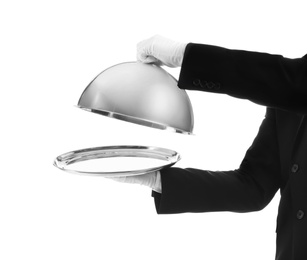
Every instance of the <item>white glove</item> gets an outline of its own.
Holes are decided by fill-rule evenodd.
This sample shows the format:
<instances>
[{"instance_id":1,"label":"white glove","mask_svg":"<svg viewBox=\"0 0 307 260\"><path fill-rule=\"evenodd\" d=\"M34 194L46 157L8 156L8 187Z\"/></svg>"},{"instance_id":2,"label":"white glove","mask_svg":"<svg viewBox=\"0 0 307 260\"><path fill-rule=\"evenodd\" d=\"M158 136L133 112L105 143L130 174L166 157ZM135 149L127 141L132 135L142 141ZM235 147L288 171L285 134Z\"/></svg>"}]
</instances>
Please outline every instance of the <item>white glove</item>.
<instances>
[{"instance_id":1,"label":"white glove","mask_svg":"<svg viewBox=\"0 0 307 260\"><path fill-rule=\"evenodd\" d=\"M153 172L142 175L131 176L127 177L108 177L108 178L118 182L134 184L138 184L150 187L150 188L159 193L162 193L161 176L159 171L155 172Z\"/></svg>"},{"instance_id":2,"label":"white glove","mask_svg":"<svg viewBox=\"0 0 307 260\"><path fill-rule=\"evenodd\" d=\"M144 63L153 63L159 65L164 65L175 68L176 67L180 67L182 63L185 49L187 44L183 43L176 42L172 40L163 37L159 35L156 35L152 37L137 44L137 60Z\"/></svg>"}]
</instances>

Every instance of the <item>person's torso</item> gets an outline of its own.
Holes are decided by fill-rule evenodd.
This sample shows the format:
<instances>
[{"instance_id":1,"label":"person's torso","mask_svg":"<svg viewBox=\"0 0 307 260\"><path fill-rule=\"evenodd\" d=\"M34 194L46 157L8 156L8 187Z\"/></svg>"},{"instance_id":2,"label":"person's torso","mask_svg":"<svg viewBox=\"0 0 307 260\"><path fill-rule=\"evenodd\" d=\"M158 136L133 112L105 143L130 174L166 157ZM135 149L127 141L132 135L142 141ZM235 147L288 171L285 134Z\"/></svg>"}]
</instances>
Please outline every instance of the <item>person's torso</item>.
<instances>
[{"instance_id":1,"label":"person's torso","mask_svg":"<svg viewBox=\"0 0 307 260\"><path fill-rule=\"evenodd\" d=\"M280 160L282 180L281 191L281 198L278 215L277 226L277 251L276 260L303 260L307 259L307 171L307 117L293 113L287 112L280 110L276 110L276 128L280 154Z\"/></svg>"}]
</instances>

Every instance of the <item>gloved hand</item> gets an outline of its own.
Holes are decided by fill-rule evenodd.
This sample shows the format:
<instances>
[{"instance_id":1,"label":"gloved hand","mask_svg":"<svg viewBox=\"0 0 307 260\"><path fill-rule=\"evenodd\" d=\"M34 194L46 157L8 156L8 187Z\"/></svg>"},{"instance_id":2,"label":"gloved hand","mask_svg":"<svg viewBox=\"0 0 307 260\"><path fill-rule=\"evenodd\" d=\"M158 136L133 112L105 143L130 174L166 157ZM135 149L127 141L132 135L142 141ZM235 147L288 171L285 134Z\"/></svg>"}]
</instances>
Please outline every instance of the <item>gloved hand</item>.
<instances>
[{"instance_id":1,"label":"gloved hand","mask_svg":"<svg viewBox=\"0 0 307 260\"><path fill-rule=\"evenodd\" d=\"M131 176L125 177L108 177L108 178L119 182L126 183L134 184L138 184L150 187L150 188L159 193L162 193L161 176L159 171L155 171L157 172L153 172L142 175Z\"/></svg>"},{"instance_id":2,"label":"gloved hand","mask_svg":"<svg viewBox=\"0 0 307 260\"><path fill-rule=\"evenodd\" d=\"M156 35L146 40L142 41L137 44L137 60L146 63L153 63L157 65L164 65L175 68L176 67L180 67L182 63L185 49L187 44L183 43L176 42L172 40L163 37L159 35Z\"/></svg>"}]
</instances>

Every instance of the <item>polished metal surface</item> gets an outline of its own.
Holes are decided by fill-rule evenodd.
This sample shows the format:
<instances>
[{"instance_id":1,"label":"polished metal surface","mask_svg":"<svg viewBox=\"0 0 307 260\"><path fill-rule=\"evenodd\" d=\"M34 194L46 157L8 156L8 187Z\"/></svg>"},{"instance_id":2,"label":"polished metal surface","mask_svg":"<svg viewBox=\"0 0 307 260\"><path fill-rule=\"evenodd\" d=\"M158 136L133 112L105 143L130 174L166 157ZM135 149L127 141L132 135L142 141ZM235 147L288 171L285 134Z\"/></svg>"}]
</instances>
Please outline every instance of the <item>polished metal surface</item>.
<instances>
[{"instance_id":1,"label":"polished metal surface","mask_svg":"<svg viewBox=\"0 0 307 260\"><path fill-rule=\"evenodd\" d=\"M169 167L173 165L180 160L180 155L176 152L168 149L156 147L148 146L105 146L103 147L97 147L78 150L73 151L63 154L59 156L55 159L53 164L58 168L65 171L73 173L89 174L94 175L101 175L105 177L115 177L128 176L139 175L148 173L160 170L164 168ZM113 157L127 157L148 158L161 160L161 165L153 167L127 171L114 171L110 172L102 171L88 171L82 170L82 171L70 168L68 166L76 163L86 161L98 159L110 158Z\"/></svg>"},{"instance_id":2,"label":"polished metal surface","mask_svg":"<svg viewBox=\"0 0 307 260\"><path fill-rule=\"evenodd\" d=\"M177 85L177 80L162 68L154 65L145 64L138 62L126 62L110 67L98 75L87 87L82 94L77 105L82 109L110 117L155 128L169 130L180 133L192 133L194 122L192 106L189 98L185 90L179 89Z\"/></svg>"}]
</instances>

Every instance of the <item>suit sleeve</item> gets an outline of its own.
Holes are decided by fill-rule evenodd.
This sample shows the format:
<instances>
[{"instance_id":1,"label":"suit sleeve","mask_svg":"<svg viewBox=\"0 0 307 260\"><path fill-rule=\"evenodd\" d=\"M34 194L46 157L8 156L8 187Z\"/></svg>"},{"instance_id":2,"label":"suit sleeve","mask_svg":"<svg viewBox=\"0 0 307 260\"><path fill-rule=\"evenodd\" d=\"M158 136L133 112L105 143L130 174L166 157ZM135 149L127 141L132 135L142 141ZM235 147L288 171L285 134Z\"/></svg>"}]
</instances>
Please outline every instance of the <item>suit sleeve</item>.
<instances>
[{"instance_id":1,"label":"suit sleeve","mask_svg":"<svg viewBox=\"0 0 307 260\"><path fill-rule=\"evenodd\" d=\"M294 59L285 58L280 55L275 55L264 53L236 50L232 50L214 46L189 43L186 48L179 79L178 86L183 89L203 91L230 95L238 98L247 99L264 106L288 110L305 114L307 113L307 55L302 58Z\"/></svg>"},{"instance_id":2,"label":"suit sleeve","mask_svg":"<svg viewBox=\"0 0 307 260\"><path fill-rule=\"evenodd\" d=\"M275 111L268 108L266 116L253 143L247 152L239 168L232 171L209 171L190 168L185 169L173 167L161 171L162 185L162 194L153 192L156 208L158 214L166 214L190 212L207 212L220 211L247 212L260 210L266 206L274 196L280 185L280 164L279 160L277 139L275 130Z\"/></svg>"}]
</instances>

